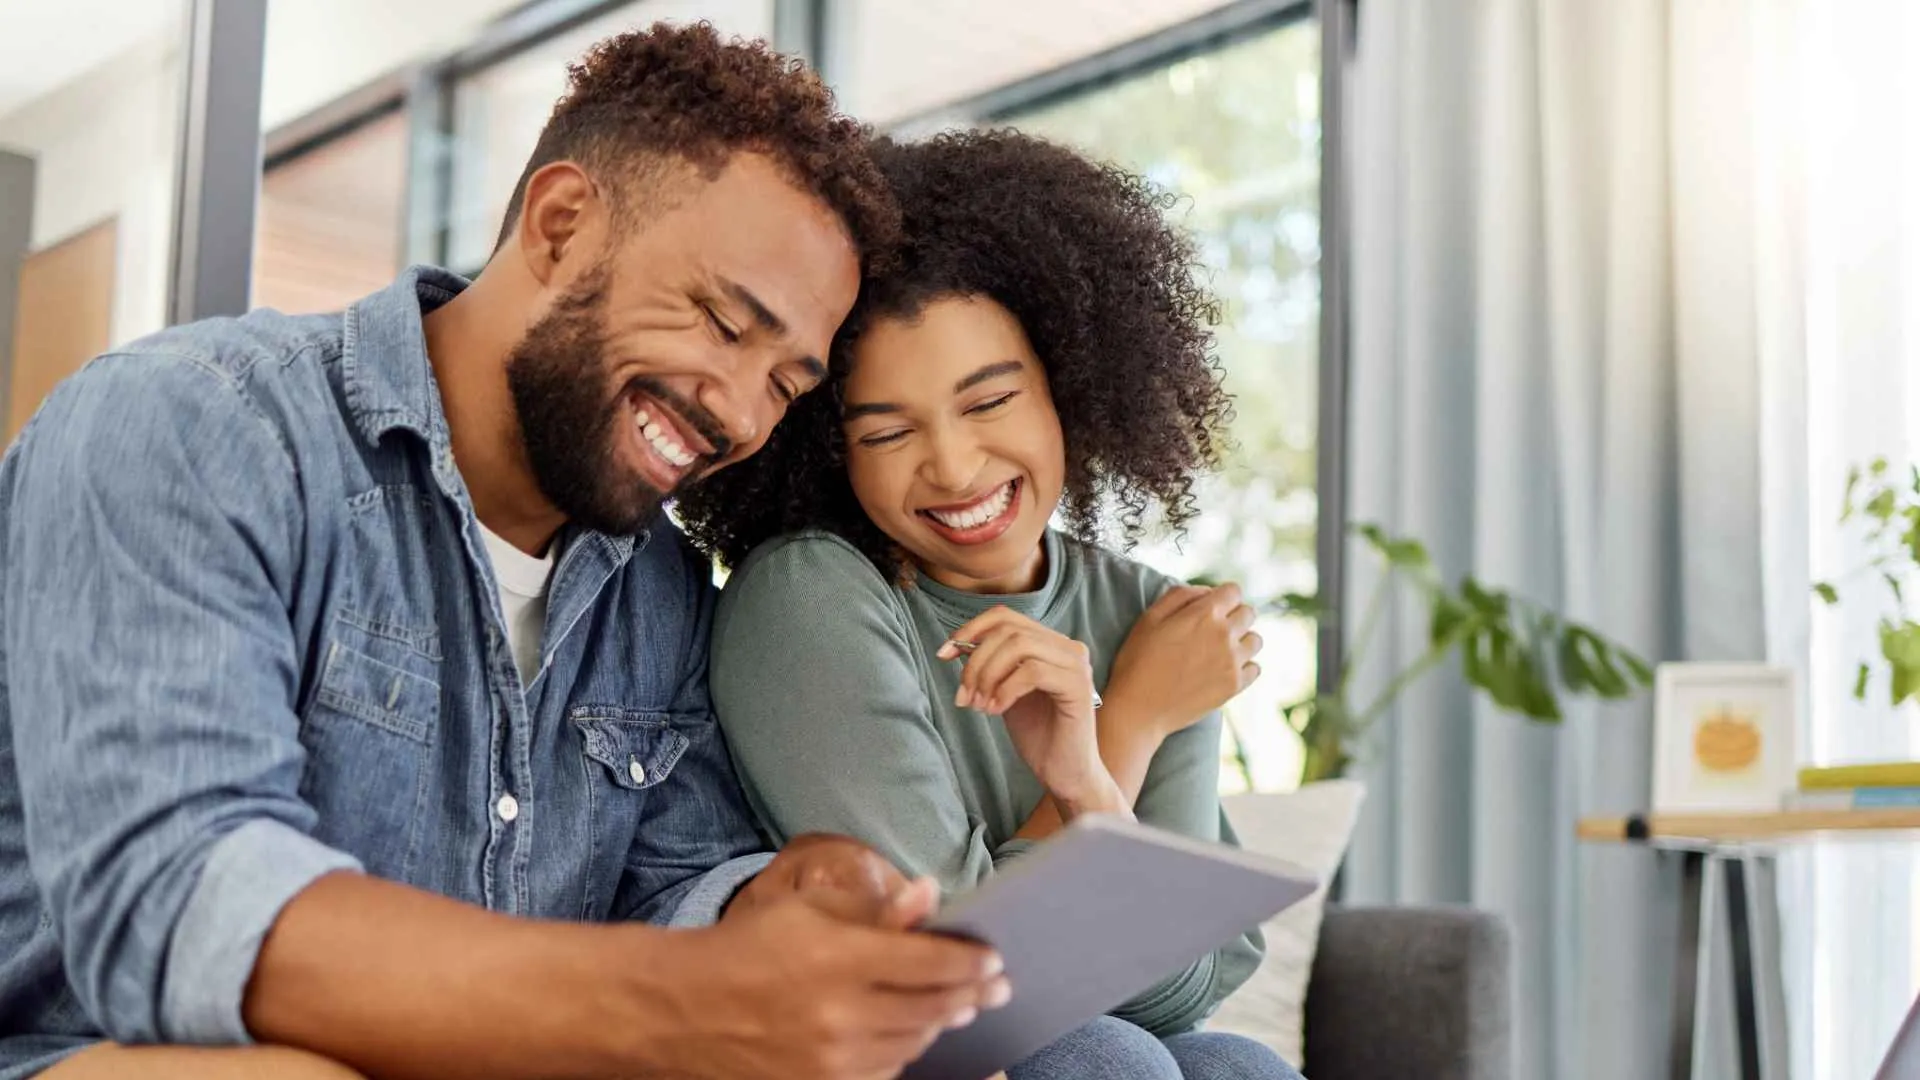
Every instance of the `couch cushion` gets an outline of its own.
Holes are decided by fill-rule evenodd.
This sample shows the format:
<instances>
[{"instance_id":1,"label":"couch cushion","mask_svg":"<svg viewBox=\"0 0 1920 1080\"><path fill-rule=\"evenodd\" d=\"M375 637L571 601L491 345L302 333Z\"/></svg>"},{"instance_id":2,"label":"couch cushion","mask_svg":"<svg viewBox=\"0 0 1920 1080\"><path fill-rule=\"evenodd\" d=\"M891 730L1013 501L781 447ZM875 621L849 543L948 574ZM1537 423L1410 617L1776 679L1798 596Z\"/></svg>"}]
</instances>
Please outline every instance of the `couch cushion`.
<instances>
[{"instance_id":1,"label":"couch cushion","mask_svg":"<svg viewBox=\"0 0 1920 1080\"><path fill-rule=\"evenodd\" d=\"M1267 954L1253 977L1222 1005L1207 1025L1208 1030L1238 1033L1265 1043L1291 1063L1304 1068L1304 1006L1325 907L1325 884L1320 891L1263 923ZM1330 882L1347 849L1364 795L1364 786L1356 780L1340 779L1311 784L1295 792L1235 795L1223 799L1224 807L1244 849L1282 859L1314 872L1324 882Z\"/></svg>"}]
</instances>

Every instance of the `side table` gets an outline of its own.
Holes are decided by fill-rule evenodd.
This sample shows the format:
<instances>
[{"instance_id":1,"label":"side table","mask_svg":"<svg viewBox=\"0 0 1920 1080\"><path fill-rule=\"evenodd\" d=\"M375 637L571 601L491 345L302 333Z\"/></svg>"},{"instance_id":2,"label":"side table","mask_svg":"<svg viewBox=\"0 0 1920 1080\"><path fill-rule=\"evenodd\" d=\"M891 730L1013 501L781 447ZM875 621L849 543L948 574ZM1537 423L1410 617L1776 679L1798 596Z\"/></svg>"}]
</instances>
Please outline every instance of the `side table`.
<instances>
[{"instance_id":1,"label":"side table","mask_svg":"<svg viewBox=\"0 0 1920 1080\"><path fill-rule=\"evenodd\" d=\"M1761 1080L1761 997L1783 984L1776 953L1769 964L1757 965L1754 946L1755 920L1767 921L1777 933L1778 918L1773 871L1778 850L1784 845L1809 841L1824 835L1920 830L1920 809L1791 811L1747 814L1639 815L1585 818L1577 822L1577 837L1582 842L1640 844L1680 859L1679 938L1676 960L1668 1069L1673 1080L1688 1080L1693 1074L1694 1050L1699 1026L1696 1011L1699 972L1713 913L1703 909L1702 900L1708 870L1717 868L1722 874L1734 972L1734 1014L1740 1076L1745 1080Z\"/></svg>"}]
</instances>

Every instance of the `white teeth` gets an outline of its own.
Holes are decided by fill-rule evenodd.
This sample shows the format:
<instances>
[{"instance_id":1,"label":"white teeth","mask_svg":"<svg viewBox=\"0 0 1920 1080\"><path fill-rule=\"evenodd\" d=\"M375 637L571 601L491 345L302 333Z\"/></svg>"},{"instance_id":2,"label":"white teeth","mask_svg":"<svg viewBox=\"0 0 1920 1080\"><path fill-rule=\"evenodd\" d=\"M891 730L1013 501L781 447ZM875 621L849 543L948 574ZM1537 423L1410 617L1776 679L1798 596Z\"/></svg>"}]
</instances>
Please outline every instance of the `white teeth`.
<instances>
[{"instance_id":1,"label":"white teeth","mask_svg":"<svg viewBox=\"0 0 1920 1080\"><path fill-rule=\"evenodd\" d=\"M997 518L1007 510L1013 493L1013 483L1009 482L1000 487L994 494L973 506L959 512L928 511L929 515L942 524L957 530L973 529Z\"/></svg>"},{"instance_id":2,"label":"white teeth","mask_svg":"<svg viewBox=\"0 0 1920 1080\"><path fill-rule=\"evenodd\" d=\"M684 468L696 461L696 456L676 438L671 427L654 421L646 410L636 410L635 422L642 435L660 456L676 467Z\"/></svg>"}]
</instances>

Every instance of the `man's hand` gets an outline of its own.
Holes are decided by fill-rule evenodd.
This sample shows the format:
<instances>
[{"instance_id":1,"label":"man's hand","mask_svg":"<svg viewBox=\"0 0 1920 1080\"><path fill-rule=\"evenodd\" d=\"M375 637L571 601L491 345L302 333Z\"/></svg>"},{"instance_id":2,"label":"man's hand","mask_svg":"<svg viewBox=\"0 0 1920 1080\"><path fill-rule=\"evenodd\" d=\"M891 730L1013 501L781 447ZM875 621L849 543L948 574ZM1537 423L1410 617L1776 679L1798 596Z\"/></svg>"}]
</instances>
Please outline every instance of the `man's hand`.
<instances>
[{"instance_id":1,"label":"man's hand","mask_svg":"<svg viewBox=\"0 0 1920 1080\"><path fill-rule=\"evenodd\" d=\"M865 910L866 916L855 920L874 925L888 902L893 899L908 885L903 875L873 849L848 837L809 833L795 838L780 851L772 862L737 892L722 916L729 919L801 892L823 889L845 894L854 906L848 910Z\"/></svg>"},{"instance_id":2,"label":"man's hand","mask_svg":"<svg viewBox=\"0 0 1920 1080\"><path fill-rule=\"evenodd\" d=\"M866 1080L894 1075L944 1031L1006 1002L1009 991L998 958L983 946L913 930L938 907L938 890L930 880L905 885L878 909L856 891L830 887L791 890L706 930L670 930L641 923L581 925L509 917L365 875L340 873L324 877L292 899L267 937L247 989L244 1020L258 1042L304 1048L368 1074L405 1080L452 1076L585 1078L669 1075L728 1080L774 1076L821 1080Z\"/></svg>"},{"instance_id":3,"label":"man's hand","mask_svg":"<svg viewBox=\"0 0 1920 1080\"><path fill-rule=\"evenodd\" d=\"M770 894L714 928L673 934L661 956L652 1004L633 1037L651 1069L728 1080L777 1075L798 1080L875 1080L892 1077L921 1054L943 1030L965 1026L982 1010L1003 1006L1010 995L999 958L982 946L909 930L934 912L939 892L930 880L904 885L876 911L860 893L831 886Z\"/></svg>"}]
</instances>

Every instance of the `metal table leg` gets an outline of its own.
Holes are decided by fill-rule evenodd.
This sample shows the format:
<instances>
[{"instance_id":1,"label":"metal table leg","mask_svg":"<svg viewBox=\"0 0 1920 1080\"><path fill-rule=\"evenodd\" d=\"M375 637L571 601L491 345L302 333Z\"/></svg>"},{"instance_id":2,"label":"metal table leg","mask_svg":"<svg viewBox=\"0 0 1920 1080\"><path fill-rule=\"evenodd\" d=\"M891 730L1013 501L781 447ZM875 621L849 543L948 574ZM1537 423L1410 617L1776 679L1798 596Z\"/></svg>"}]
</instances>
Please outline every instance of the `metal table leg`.
<instances>
[{"instance_id":1,"label":"metal table leg","mask_svg":"<svg viewBox=\"0 0 1920 1080\"><path fill-rule=\"evenodd\" d=\"M1770 851L1760 850L1747 854L1746 865L1753 936L1755 980L1761 1050L1761 1076L1778 1079L1787 1077L1791 1067L1791 1042L1785 982L1785 960L1778 887L1778 864L1776 856Z\"/></svg>"},{"instance_id":2,"label":"metal table leg","mask_svg":"<svg viewBox=\"0 0 1920 1080\"><path fill-rule=\"evenodd\" d=\"M1702 935L1702 897L1706 856L1696 851L1678 852L1681 863L1678 936L1673 985L1673 1013L1670 1034L1669 1074L1673 1080L1690 1080L1693 1074L1699 971L1704 942Z\"/></svg>"},{"instance_id":3,"label":"metal table leg","mask_svg":"<svg viewBox=\"0 0 1920 1080\"><path fill-rule=\"evenodd\" d=\"M1733 983L1739 1071L1742 1080L1761 1080L1761 1054L1752 922L1746 862L1742 856L1732 856L1719 861L1723 870L1733 966Z\"/></svg>"}]
</instances>

